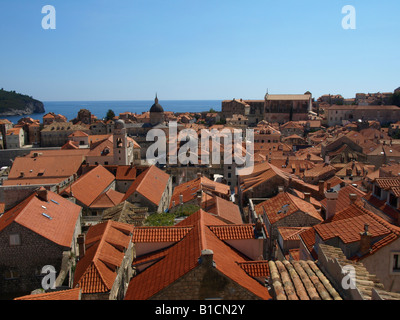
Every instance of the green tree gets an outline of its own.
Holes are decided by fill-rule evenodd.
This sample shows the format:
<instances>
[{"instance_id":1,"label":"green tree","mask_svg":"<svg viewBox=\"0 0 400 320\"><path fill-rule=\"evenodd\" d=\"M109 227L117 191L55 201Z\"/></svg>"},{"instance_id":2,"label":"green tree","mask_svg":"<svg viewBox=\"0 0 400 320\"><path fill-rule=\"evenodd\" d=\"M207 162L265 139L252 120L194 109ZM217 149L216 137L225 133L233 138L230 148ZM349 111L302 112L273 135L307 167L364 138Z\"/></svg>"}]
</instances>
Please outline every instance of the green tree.
<instances>
[{"instance_id":1,"label":"green tree","mask_svg":"<svg viewBox=\"0 0 400 320\"><path fill-rule=\"evenodd\" d=\"M173 226L175 221L175 214L171 213L153 213L146 218L145 225L148 226Z\"/></svg>"},{"instance_id":2,"label":"green tree","mask_svg":"<svg viewBox=\"0 0 400 320\"><path fill-rule=\"evenodd\" d=\"M400 107L400 92L395 92L392 97L393 104Z\"/></svg>"},{"instance_id":3,"label":"green tree","mask_svg":"<svg viewBox=\"0 0 400 320\"><path fill-rule=\"evenodd\" d=\"M115 116L115 114L113 110L109 109L107 112L106 117L107 122L109 120L113 120Z\"/></svg>"}]
</instances>

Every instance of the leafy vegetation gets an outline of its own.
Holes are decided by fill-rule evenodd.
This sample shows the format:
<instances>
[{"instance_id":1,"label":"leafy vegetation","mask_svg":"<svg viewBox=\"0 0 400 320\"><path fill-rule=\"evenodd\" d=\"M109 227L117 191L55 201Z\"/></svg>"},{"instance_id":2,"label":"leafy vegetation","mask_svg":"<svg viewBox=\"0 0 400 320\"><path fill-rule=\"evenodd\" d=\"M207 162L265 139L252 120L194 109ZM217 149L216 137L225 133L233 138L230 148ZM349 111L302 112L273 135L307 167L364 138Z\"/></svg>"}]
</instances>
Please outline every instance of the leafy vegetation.
<instances>
[{"instance_id":1,"label":"leafy vegetation","mask_svg":"<svg viewBox=\"0 0 400 320\"><path fill-rule=\"evenodd\" d=\"M109 120L113 120L115 116L115 114L113 110L109 109L107 112L106 117L107 122Z\"/></svg>"},{"instance_id":2,"label":"leafy vegetation","mask_svg":"<svg viewBox=\"0 0 400 320\"><path fill-rule=\"evenodd\" d=\"M393 95L392 97L392 101L393 105L399 106L400 108L400 91L396 91Z\"/></svg>"},{"instance_id":3,"label":"leafy vegetation","mask_svg":"<svg viewBox=\"0 0 400 320\"><path fill-rule=\"evenodd\" d=\"M186 204L188 205L183 205L179 207L178 208L174 213L154 213L147 217L146 222L145 220L145 225L150 226L173 226L175 223L175 219L177 218L190 216L192 214L198 211L200 208L199 206L191 204Z\"/></svg>"},{"instance_id":4,"label":"leafy vegetation","mask_svg":"<svg viewBox=\"0 0 400 320\"><path fill-rule=\"evenodd\" d=\"M2 88L0 90L0 112L5 112L16 109L19 110L25 109L27 104L30 103L40 103L40 101L34 99L30 96L21 94L14 91L7 91Z\"/></svg>"},{"instance_id":5,"label":"leafy vegetation","mask_svg":"<svg viewBox=\"0 0 400 320\"><path fill-rule=\"evenodd\" d=\"M175 214L171 213L153 213L146 218L145 225L148 226L173 226L174 224Z\"/></svg>"}]
</instances>

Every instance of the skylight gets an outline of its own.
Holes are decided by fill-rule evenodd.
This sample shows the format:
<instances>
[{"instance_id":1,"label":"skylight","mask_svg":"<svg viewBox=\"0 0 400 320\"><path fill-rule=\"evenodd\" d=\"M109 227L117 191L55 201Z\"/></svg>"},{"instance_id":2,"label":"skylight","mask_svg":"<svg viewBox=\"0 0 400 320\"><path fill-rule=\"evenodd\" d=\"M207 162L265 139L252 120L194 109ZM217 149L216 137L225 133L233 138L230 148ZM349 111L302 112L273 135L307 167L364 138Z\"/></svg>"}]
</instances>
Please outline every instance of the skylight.
<instances>
[{"instance_id":1,"label":"skylight","mask_svg":"<svg viewBox=\"0 0 400 320\"><path fill-rule=\"evenodd\" d=\"M43 216L51 220L52 220L52 217L46 214L47 213L42 213Z\"/></svg>"}]
</instances>

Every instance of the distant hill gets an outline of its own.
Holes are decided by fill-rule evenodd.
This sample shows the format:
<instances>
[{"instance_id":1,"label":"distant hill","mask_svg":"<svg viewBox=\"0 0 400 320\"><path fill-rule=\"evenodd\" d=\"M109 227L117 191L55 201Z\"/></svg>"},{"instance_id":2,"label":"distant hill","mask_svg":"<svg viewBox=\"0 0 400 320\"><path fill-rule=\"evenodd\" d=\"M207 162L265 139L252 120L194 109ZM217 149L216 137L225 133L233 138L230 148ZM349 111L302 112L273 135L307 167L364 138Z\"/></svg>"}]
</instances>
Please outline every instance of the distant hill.
<instances>
[{"instance_id":1,"label":"distant hill","mask_svg":"<svg viewBox=\"0 0 400 320\"><path fill-rule=\"evenodd\" d=\"M13 91L7 91L0 88L0 116L8 116L23 115L27 115L35 113L44 113L45 111L43 103L27 95L20 94Z\"/></svg>"}]
</instances>

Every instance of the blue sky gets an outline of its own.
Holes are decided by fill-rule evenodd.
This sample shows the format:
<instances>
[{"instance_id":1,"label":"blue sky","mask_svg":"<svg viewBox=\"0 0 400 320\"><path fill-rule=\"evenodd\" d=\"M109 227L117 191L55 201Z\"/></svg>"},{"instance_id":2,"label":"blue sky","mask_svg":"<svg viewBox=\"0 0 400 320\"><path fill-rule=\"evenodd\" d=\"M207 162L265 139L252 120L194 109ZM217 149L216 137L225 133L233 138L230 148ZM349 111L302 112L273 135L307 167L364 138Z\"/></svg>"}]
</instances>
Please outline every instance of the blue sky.
<instances>
[{"instance_id":1,"label":"blue sky","mask_svg":"<svg viewBox=\"0 0 400 320\"><path fill-rule=\"evenodd\" d=\"M233 98L262 99L268 87L269 93L303 93L308 90L316 97L326 93L341 94L346 98L353 97L356 92L381 92L392 91L400 86L399 68L400 44L399 38L400 24L400 0L328 0L287 0L283 1L255 0L77 0L0 0L0 87L31 95L43 101L102 100L152 100L156 92L161 100L229 99ZM56 10L56 30L42 30L42 7L46 5L53 5ZM342 8L347 4L356 8L356 30L342 29Z\"/></svg>"}]
</instances>

